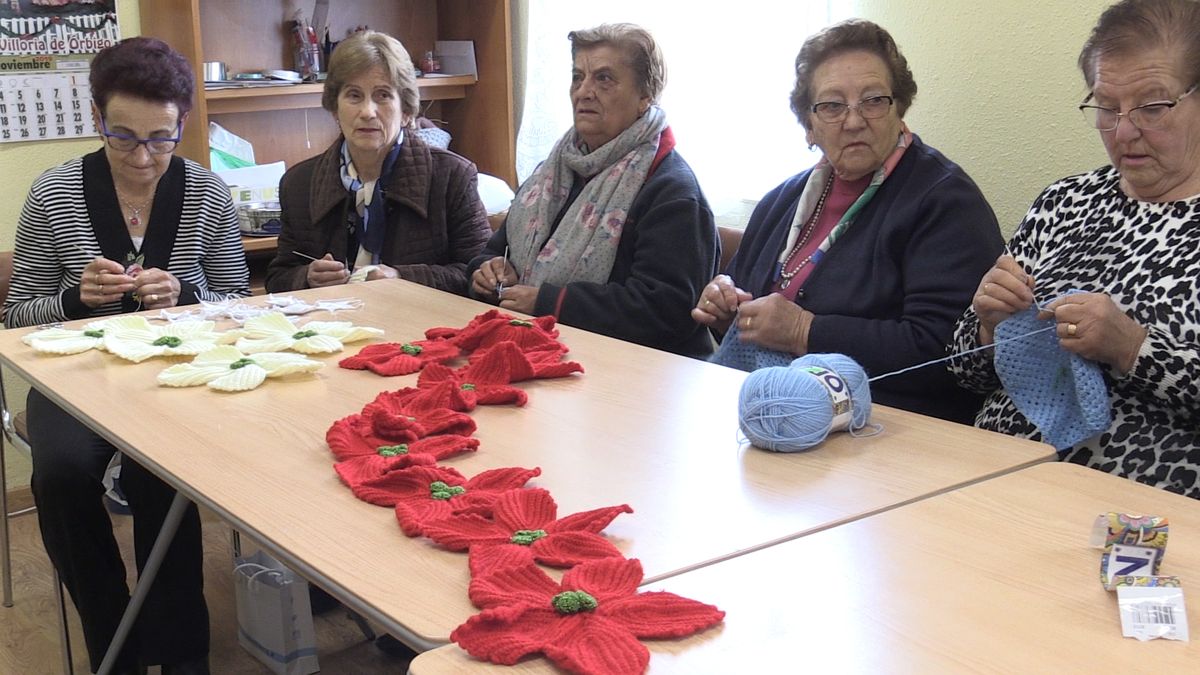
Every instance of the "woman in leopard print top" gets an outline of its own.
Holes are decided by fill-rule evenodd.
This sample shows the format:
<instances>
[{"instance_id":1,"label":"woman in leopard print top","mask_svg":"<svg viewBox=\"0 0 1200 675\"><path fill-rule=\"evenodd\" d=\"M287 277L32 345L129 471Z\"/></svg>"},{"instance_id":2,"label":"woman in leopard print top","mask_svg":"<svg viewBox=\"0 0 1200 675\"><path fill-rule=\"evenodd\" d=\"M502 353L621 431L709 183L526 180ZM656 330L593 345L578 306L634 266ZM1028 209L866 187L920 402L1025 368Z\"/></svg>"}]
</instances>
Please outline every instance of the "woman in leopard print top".
<instances>
[{"instance_id":1,"label":"woman in leopard print top","mask_svg":"<svg viewBox=\"0 0 1200 675\"><path fill-rule=\"evenodd\" d=\"M1079 58L1091 94L1081 108L1099 132L1113 165L1053 183L1035 202L1002 256L983 278L971 306L957 324L951 348L956 353L992 343L995 325L1012 314L1028 308L1035 299L1046 317L1053 316L1062 348L1101 364L1112 404L1112 423L1106 431L1059 452L1061 458L1200 499L1200 288L1200 129L1200 43L1186 36L1200 34L1200 3L1190 0L1124 0L1104 12ZM989 395L975 425L1024 437L1039 438L1039 431L1019 412L999 383L989 350L955 358L950 368L964 387ZM1049 302L1076 288L1085 292Z\"/></svg>"}]
</instances>

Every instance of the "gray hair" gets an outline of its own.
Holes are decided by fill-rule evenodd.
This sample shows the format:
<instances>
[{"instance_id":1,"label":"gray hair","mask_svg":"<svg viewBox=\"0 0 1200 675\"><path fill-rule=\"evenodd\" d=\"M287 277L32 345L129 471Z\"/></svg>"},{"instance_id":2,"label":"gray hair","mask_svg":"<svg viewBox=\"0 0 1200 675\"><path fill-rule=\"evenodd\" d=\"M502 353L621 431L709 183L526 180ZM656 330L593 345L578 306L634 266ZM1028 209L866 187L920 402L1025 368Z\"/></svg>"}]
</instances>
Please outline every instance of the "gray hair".
<instances>
[{"instance_id":1,"label":"gray hair","mask_svg":"<svg viewBox=\"0 0 1200 675\"><path fill-rule=\"evenodd\" d=\"M1132 56L1158 47L1180 54L1182 70L1179 74L1184 81L1185 86L1190 86L1200 81L1200 4L1194 0L1123 0L1105 9L1081 51L1078 63L1089 89L1094 86L1096 60L1102 56Z\"/></svg>"},{"instance_id":2,"label":"gray hair","mask_svg":"<svg viewBox=\"0 0 1200 675\"><path fill-rule=\"evenodd\" d=\"M607 45L615 47L625 53L629 59L629 64L634 71L642 94L657 104L666 82L666 68L662 53L652 35L642 27L628 23L616 23L597 26L593 28L572 31L567 35L572 44L571 51L573 57L581 50Z\"/></svg>"}]
</instances>

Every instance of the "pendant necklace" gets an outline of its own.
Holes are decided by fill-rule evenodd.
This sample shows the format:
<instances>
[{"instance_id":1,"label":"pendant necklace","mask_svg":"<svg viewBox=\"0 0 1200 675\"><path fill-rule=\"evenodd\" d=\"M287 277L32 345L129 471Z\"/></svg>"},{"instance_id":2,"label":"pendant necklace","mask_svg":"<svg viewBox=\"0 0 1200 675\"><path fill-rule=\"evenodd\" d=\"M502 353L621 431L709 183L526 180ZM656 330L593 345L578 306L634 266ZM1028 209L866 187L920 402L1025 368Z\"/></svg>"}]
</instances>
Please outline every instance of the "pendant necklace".
<instances>
[{"instance_id":1,"label":"pendant necklace","mask_svg":"<svg viewBox=\"0 0 1200 675\"><path fill-rule=\"evenodd\" d=\"M117 194L120 202L133 213L128 219L129 225L136 227L142 225L141 214L146 208L152 204L154 197L153 193L141 206L135 206L117 192Z\"/></svg>"},{"instance_id":2,"label":"pendant necklace","mask_svg":"<svg viewBox=\"0 0 1200 675\"><path fill-rule=\"evenodd\" d=\"M833 183L833 177L830 176L819 198L815 208L806 226L798 240L786 259L779 276L784 280L780 289L787 289L793 279L812 259L812 253L803 259L789 272L786 268L786 261L789 261L801 251L808 242L816 228Z\"/></svg>"}]
</instances>

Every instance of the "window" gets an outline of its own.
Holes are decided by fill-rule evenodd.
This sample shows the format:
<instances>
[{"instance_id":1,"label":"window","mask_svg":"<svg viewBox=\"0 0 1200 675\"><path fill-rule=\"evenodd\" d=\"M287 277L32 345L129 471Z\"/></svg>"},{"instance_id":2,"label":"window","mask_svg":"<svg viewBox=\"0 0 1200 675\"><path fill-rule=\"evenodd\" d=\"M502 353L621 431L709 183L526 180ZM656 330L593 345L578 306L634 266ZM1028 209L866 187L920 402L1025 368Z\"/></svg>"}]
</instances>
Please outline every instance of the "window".
<instances>
[{"instance_id":1,"label":"window","mask_svg":"<svg viewBox=\"0 0 1200 675\"><path fill-rule=\"evenodd\" d=\"M608 0L596 3L554 2L547 0L529 0L526 92L517 144L517 172L521 181L528 177L572 123L569 93L571 65L567 32L607 22L633 22L647 28L661 45L667 64L667 84L660 102L676 135L677 149L693 168L720 224L744 225L755 202L784 179L813 165L820 155L808 149L803 130L790 109L789 98L794 82L794 59L805 38L831 21L828 0L805 0L787 3L751 1L736 3L711 1L655 3L644 0Z\"/></svg>"}]
</instances>

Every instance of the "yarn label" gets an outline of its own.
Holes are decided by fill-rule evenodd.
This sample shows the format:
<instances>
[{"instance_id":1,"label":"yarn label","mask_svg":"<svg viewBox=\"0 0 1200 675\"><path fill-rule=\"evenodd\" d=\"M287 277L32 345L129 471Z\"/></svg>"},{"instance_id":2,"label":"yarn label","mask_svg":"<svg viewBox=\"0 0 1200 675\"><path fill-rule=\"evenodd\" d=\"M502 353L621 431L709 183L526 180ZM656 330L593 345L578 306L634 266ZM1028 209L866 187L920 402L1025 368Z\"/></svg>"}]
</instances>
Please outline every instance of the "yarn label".
<instances>
[{"instance_id":1,"label":"yarn label","mask_svg":"<svg viewBox=\"0 0 1200 675\"><path fill-rule=\"evenodd\" d=\"M799 369L811 375L819 381L829 394L834 414L830 431L837 431L849 429L852 420L852 406L849 387L844 379L835 372L818 366L805 366Z\"/></svg>"},{"instance_id":2,"label":"yarn label","mask_svg":"<svg viewBox=\"0 0 1200 675\"><path fill-rule=\"evenodd\" d=\"M1116 588L1123 635L1140 640L1165 639L1189 641L1187 615L1182 588L1177 577L1121 577Z\"/></svg>"}]
</instances>

